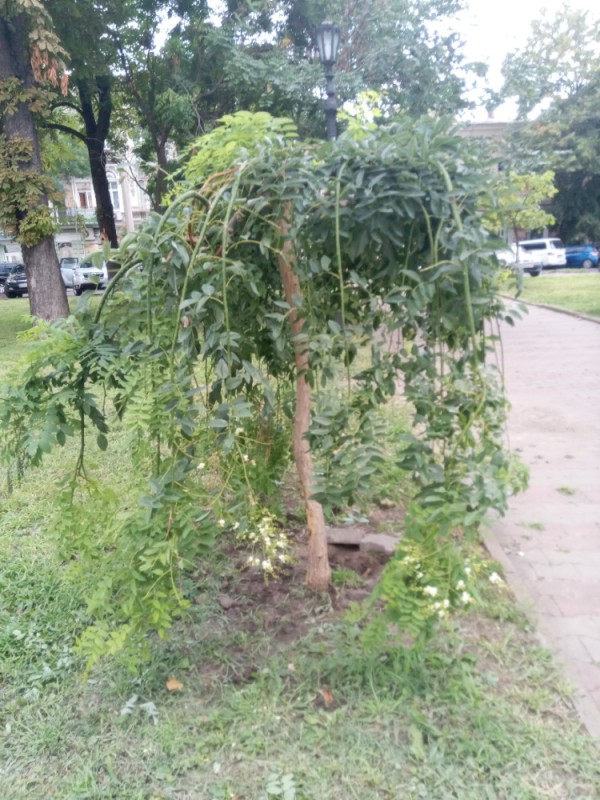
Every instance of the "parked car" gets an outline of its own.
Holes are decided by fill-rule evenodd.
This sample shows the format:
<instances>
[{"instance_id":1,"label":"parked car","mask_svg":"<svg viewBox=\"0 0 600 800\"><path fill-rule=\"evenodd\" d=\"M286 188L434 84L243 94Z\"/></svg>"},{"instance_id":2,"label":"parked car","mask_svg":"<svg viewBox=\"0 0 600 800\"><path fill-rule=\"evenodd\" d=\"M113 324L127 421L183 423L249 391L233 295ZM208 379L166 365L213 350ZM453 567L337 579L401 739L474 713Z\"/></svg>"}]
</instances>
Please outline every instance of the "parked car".
<instances>
[{"instance_id":1,"label":"parked car","mask_svg":"<svg viewBox=\"0 0 600 800\"><path fill-rule=\"evenodd\" d=\"M586 244L582 245L566 246L566 265L569 267L578 267L589 268L598 266L600 255L598 250L594 244Z\"/></svg>"},{"instance_id":2,"label":"parked car","mask_svg":"<svg viewBox=\"0 0 600 800\"><path fill-rule=\"evenodd\" d=\"M496 257L502 266L521 271L536 277L541 273L542 268L540 265L526 262L526 263L517 262L516 246L512 245L513 246L503 248L494 252Z\"/></svg>"},{"instance_id":3,"label":"parked car","mask_svg":"<svg viewBox=\"0 0 600 800\"><path fill-rule=\"evenodd\" d=\"M0 294L4 292L4 285L7 277L11 270L14 265L8 262L0 262Z\"/></svg>"},{"instance_id":4,"label":"parked car","mask_svg":"<svg viewBox=\"0 0 600 800\"><path fill-rule=\"evenodd\" d=\"M81 295L83 291L99 288L104 288L106 284L104 271L95 267L91 261L85 261L79 264L79 259L61 259L61 273L63 281L66 287L73 289L76 295Z\"/></svg>"},{"instance_id":5,"label":"parked car","mask_svg":"<svg viewBox=\"0 0 600 800\"><path fill-rule=\"evenodd\" d=\"M536 267L543 269L565 266L566 262L565 246L560 238L552 237L528 240L524 240L517 243L517 261L525 267L525 265Z\"/></svg>"},{"instance_id":6,"label":"parked car","mask_svg":"<svg viewBox=\"0 0 600 800\"><path fill-rule=\"evenodd\" d=\"M74 268L78 266L80 261L78 257L64 257L60 259L60 266L61 270L64 268Z\"/></svg>"},{"instance_id":7,"label":"parked car","mask_svg":"<svg viewBox=\"0 0 600 800\"><path fill-rule=\"evenodd\" d=\"M4 293L7 298L11 298L22 297L28 290L25 272L25 268L23 264L15 264L17 265L12 265L9 273L6 278L4 285Z\"/></svg>"}]
</instances>

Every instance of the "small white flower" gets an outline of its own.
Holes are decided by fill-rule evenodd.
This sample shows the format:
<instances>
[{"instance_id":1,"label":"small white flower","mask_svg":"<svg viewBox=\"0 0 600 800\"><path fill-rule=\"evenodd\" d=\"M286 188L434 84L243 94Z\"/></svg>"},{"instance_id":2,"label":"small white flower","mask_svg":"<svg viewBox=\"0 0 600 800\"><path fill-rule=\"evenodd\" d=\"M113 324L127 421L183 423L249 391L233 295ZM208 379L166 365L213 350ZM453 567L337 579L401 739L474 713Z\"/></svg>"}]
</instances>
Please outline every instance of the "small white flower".
<instances>
[{"instance_id":1,"label":"small white flower","mask_svg":"<svg viewBox=\"0 0 600 800\"><path fill-rule=\"evenodd\" d=\"M419 579L423 578L423 572L419 571L417 571L416 576L417 579Z\"/></svg>"},{"instance_id":2,"label":"small white flower","mask_svg":"<svg viewBox=\"0 0 600 800\"><path fill-rule=\"evenodd\" d=\"M424 587L424 593L432 597L435 597L438 593L438 588L434 586L431 586L427 585L429 586Z\"/></svg>"},{"instance_id":3,"label":"small white flower","mask_svg":"<svg viewBox=\"0 0 600 800\"><path fill-rule=\"evenodd\" d=\"M272 571L272 566L270 560L266 559L264 560L263 560L261 565L263 570L268 571Z\"/></svg>"},{"instance_id":4,"label":"small white flower","mask_svg":"<svg viewBox=\"0 0 600 800\"><path fill-rule=\"evenodd\" d=\"M225 520L221 518L222 519L219 519L217 523L219 527L224 527L226 523L225 524Z\"/></svg>"},{"instance_id":5,"label":"small white flower","mask_svg":"<svg viewBox=\"0 0 600 800\"><path fill-rule=\"evenodd\" d=\"M489 577L489 581L494 584L499 584L503 583L503 579L496 572L492 572Z\"/></svg>"},{"instance_id":6,"label":"small white flower","mask_svg":"<svg viewBox=\"0 0 600 800\"><path fill-rule=\"evenodd\" d=\"M469 576L471 573L471 568L467 566L467 567L464 568L464 571L465 575Z\"/></svg>"},{"instance_id":7,"label":"small white flower","mask_svg":"<svg viewBox=\"0 0 600 800\"><path fill-rule=\"evenodd\" d=\"M444 609L449 609L450 605L450 601L446 598L447 599L444 599L442 604Z\"/></svg>"},{"instance_id":8,"label":"small white flower","mask_svg":"<svg viewBox=\"0 0 600 800\"><path fill-rule=\"evenodd\" d=\"M235 435L237 436L242 434L243 432L244 434L244 429L241 427L237 427L235 430Z\"/></svg>"},{"instance_id":9,"label":"small white flower","mask_svg":"<svg viewBox=\"0 0 600 800\"><path fill-rule=\"evenodd\" d=\"M251 459L250 462L251 466L256 466L256 462L255 459Z\"/></svg>"},{"instance_id":10,"label":"small white flower","mask_svg":"<svg viewBox=\"0 0 600 800\"><path fill-rule=\"evenodd\" d=\"M456 589L459 591L464 590L466 587L466 585L464 581L463 580L459 580L456 585Z\"/></svg>"},{"instance_id":11,"label":"small white flower","mask_svg":"<svg viewBox=\"0 0 600 800\"><path fill-rule=\"evenodd\" d=\"M242 459L243 457L243 461L247 463L249 460L249 456L247 454L243 454Z\"/></svg>"},{"instance_id":12,"label":"small white flower","mask_svg":"<svg viewBox=\"0 0 600 800\"><path fill-rule=\"evenodd\" d=\"M232 526L232 528L234 531L238 529L240 525L240 524L237 520Z\"/></svg>"},{"instance_id":13,"label":"small white flower","mask_svg":"<svg viewBox=\"0 0 600 800\"><path fill-rule=\"evenodd\" d=\"M206 465L205 462L200 462L197 466L197 470L201 471L201 470L205 469Z\"/></svg>"},{"instance_id":14,"label":"small white flower","mask_svg":"<svg viewBox=\"0 0 600 800\"><path fill-rule=\"evenodd\" d=\"M468 592L464 591L461 595L461 602L466 605L467 603L471 602L472 598L470 594Z\"/></svg>"}]
</instances>

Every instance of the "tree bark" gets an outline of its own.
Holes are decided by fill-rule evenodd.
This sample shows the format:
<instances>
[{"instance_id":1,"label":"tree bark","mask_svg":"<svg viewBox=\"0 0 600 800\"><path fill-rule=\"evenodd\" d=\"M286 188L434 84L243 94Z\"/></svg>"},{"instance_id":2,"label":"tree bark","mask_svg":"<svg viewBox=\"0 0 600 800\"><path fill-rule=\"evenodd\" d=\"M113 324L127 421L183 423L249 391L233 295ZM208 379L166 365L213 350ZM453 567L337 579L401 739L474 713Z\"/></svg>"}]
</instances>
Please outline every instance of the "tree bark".
<instances>
[{"instance_id":1,"label":"tree bark","mask_svg":"<svg viewBox=\"0 0 600 800\"><path fill-rule=\"evenodd\" d=\"M53 236L47 236L33 246L22 248L28 287L30 311L32 316L49 320L68 316L69 310L65 288L61 275ZM8 20L0 17L0 81L17 77L25 88L34 87L34 79L28 56L28 34L26 21L22 13ZM6 139L22 139L28 141L31 147L31 156L28 162L20 163L20 168L25 171L42 172L38 134L32 112L26 103L19 103L12 114L5 113L0 121ZM15 226L18 232L20 224L27 218L27 209L16 212ZM48 208L48 197L41 193L38 200L39 206Z\"/></svg>"},{"instance_id":2,"label":"tree bark","mask_svg":"<svg viewBox=\"0 0 600 800\"><path fill-rule=\"evenodd\" d=\"M327 591L331 581L331 572L329 562L323 506L311 497L314 483L314 472L310 446L306 438L310 423L311 397L311 387L305 377L309 367L309 354L307 337L303 333L304 321L298 311L298 306L302 301L302 293L299 279L294 270L295 259L293 244L288 238L289 223L286 219L279 222L279 229L283 239L282 249L278 260L280 273L286 299L291 309L289 316L294 344L296 375L296 403L293 434L293 447L296 466L301 482L307 518L308 544L306 583L310 589L320 592Z\"/></svg>"},{"instance_id":3,"label":"tree bark","mask_svg":"<svg viewBox=\"0 0 600 800\"><path fill-rule=\"evenodd\" d=\"M77 85L85 128L85 141L88 152L92 182L96 203L96 212L101 240L109 242L112 248L118 248L118 240L109 183L106 172L106 160L105 145L109 130L113 106L112 102L111 77L96 77L95 84L98 94L97 117L95 112L91 88L86 79L78 80Z\"/></svg>"}]
</instances>

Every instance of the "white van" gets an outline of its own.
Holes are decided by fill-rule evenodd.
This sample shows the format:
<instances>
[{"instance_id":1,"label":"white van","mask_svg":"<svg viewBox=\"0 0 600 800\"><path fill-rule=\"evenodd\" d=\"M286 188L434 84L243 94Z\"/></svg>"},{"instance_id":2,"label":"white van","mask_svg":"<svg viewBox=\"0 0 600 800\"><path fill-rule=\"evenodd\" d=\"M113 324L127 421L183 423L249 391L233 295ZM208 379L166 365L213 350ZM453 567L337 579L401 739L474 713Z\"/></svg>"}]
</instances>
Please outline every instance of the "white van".
<instances>
[{"instance_id":1,"label":"white van","mask_svg":"<svg viewBox=\"0 0 600 800\"><path fill-rule=\"evenodd\" d=\"M560 238L541 238L539 239L525 240L518 242L516 254L517 256L517 263L525 265L533 265L538 266L542 269L548 268L566 266L566 255L565 246Z\"/></svg>"}]
</instances>

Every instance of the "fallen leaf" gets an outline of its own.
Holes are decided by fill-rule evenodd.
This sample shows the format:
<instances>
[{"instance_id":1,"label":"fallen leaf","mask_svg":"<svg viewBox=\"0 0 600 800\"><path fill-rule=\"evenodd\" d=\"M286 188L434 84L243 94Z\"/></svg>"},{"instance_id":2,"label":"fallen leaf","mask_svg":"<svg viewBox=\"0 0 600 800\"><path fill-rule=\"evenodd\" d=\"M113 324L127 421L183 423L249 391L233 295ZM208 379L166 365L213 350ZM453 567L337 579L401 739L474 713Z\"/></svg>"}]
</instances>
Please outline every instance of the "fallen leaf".
<instances>
[{"instance_id":1,"label":"fallen leaf","mask_svg":"<svg viewBox=\"0 0 600 800\"><path fill-rule=\"evenodd\" d=\"M324 688L319 690L319 694L322 699L324 705L327 709L332 706L334 702L334 698L332 693L328 688Z\"/></svg>"},{"instance_id":2,"label":"fallen leaf","mask_svg":"<svg viewBox=\"0 0 600 800\"><path fill-rule=\"evenodd\" d=\"M168 691L179 691L183 690L183 683L173 676L170 676L166 683L166 687Z\"/></svg>"}]
</instances>

